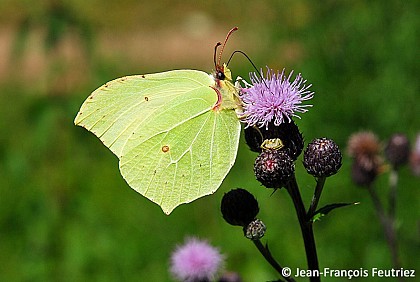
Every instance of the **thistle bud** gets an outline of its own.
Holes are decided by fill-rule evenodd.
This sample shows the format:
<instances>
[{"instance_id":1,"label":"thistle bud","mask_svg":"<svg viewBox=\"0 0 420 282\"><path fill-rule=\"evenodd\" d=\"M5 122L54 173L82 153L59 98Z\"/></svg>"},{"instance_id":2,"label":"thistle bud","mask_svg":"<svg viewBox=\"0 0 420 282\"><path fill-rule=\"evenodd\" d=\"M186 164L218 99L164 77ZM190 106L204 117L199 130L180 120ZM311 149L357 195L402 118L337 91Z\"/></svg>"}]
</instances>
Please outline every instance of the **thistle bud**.
<instances>
[{"instance_id":1,"label":"thistle bud","mask_svg":"<svg viewBox=\"0 0 420 282\"><path fill-rule=\"evenodd\" d=\"M280 188L286 185L290 178L294 175L295 167L293 160L286 151L282 149L283 150L264 150L256 159L254 165L254 172L257 180L261 182L265 187L270 188Z\"/></svg>"},{"instance_id":2,"label":"thistle bud","mask_svg":"<svg viewBox=\"0 0 420 282\"><path fill-rule=\"evenodd\" d=\"M342 164L342 155L337 144L333 140L325 138L318 138L309 143L304 153L304 158L303 162L304 166L308 173L316 177L327 177L337 173Z\"/></svg>"},{"instance_id":3,"label":"thistle bud","mask_svg":"<svg viewBox=\"0 0 420 282\"><path fill-rule=\"evenodd\" d=\"M262 129L259 128L255 126L249 126L244 129L244 136L246 143L249 147L251 151L256 152L262 152L261 145L263 142L264 138L262 134Z\"/></svg>"},{"instance_id":4,"label":"thistle bud","mask_svg":"<svg viewBox=\"0 0 420 282\"><path fill-rule=\"evenodd\" d=\"M404 135L402 134L394 134L390 139L387 144L385 148L385 156L386 158L391 164L394 168L397 168L402 165L408 162L409 157L410 153L410 146L408 138Z\"/></svg>"},{"instance_id":5,"label":"thistle bud","mask_svg":"<svg viewBox=\"0 0 420 282\"><path fill-rule=\"evenodd\" d=\"M280 130L279 131L279 137L276 138L281 139L284 145L285 149L288 153L291 158L295 161L301 153L303 149L304 145L304 140L302 134L299 130L298 126L297 126L292 119L290 122L281 124L279 126ZM275 138L274 136L270 138Z\"/></svg>"},{"instance_id":6,"label":"thistle bud","mask_svg":"<svg viewBox=\"0 0 420 282\"><path fill-rule=\"evenodd\" d=\"M238 188L239 189L234 189L224 194L221 204L221 210L223 217L228 224L235 225L245 227L252 221L255 219L259 211L258 202L251 193L244 189Z\"/></svg>"},{"instance_id":7,"label":"thistle bud","mask_svg":"<svg viewBox=\"0 0 420 282\"><path fill-rule=\"evenodd\" d=\"M266 229L266 227L264 223L260 220L259 219L255 219L255 220L251 222L245 227L244 228L244 233L245 237L251 240L257 240L263 237L265 233Z\"/></svg>"},{"instance_id":8,"label":"thistle bud","mask_svg":"<svg viewBox=\"0 0 420 282\"><path fill-rule=\"evenodd\" d=\"M354 161L352 165L351 176L354 183L359 186L368 186L375 180L377 175L378 175L378 169L377 171L378 166L374 165L369 167L367 167L357 161Z\"/></svg>"}]
</instances>

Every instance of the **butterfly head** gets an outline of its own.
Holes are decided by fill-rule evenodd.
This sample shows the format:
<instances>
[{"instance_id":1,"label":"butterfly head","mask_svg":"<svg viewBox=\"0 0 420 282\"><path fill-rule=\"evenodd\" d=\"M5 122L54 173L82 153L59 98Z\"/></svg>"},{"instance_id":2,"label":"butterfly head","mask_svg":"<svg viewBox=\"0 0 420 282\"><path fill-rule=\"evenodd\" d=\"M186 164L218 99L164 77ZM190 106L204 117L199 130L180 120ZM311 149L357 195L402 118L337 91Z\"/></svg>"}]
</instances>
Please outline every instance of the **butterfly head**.
<instances>
[{"instance_id":1,"label":"butterfly head","mask_svg":"<svg viewBox=\"0 0 420 282\"><path fill-rule=\"evenodd\" d=\"M231 73L230 69L228 68L226 64L221 65L223 66L218 65L217 64L216 69L213 75L215 79L219 81L222 80L226 80L230 81L232 80Z\"/></svg>"},{"instance_id":2,"label":"butterfly head","mask_svg":"<svg viewBox=\"0 0 420 282\"><path fill-rule=\"evenodd\" d=\"M213 110L217 111L225 109L236 109L240 104L238 96L238 90L232 83L232 78L231 71L228 69L227 64L221 64L221 59L223 52L225 46L227 41L232 33L237 30L237 26L229 31L223 44L219 42L215 45L214 54L214 63L215 69L212 75L213 79L215 80L215 84L212 88L216 91L217 95L217 101L213 108ZM221 46L220 53L217 52L220 45Z\"/></svg>"}]
</instances>

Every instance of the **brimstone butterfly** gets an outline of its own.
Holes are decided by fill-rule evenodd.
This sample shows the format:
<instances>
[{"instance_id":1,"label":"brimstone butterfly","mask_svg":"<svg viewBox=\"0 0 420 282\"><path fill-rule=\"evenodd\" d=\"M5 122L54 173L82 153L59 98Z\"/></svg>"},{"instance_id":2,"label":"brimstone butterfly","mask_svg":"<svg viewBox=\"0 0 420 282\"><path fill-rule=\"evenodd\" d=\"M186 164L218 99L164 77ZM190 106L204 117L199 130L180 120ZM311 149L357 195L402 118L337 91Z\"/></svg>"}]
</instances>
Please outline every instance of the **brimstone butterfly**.
<instances>
[{"instance_id":1,"label":"brimstone butterfly","mask_svg":"<svg viewBox=\"0 0 420 282\"><path fill-rule=\"evenodd\" d=\"M229 35L238 28L234 28L228 34L216 62L216 52L220 42L216 45L214 54L215 70L212 75L196 70L176 70L152 74L128 76L113 80L95 90L83 103L74 121L75 124L83 127L95 134L119 159L120 172L128 184L135 190L160 206L165 213L169 214L179 205L213 193L217 190L233 165L236 158L241 127L236 111L240 106L237 88L232 84L231 73L227 66L220 64L220 58Z\"/></svg>"}]
</instances>

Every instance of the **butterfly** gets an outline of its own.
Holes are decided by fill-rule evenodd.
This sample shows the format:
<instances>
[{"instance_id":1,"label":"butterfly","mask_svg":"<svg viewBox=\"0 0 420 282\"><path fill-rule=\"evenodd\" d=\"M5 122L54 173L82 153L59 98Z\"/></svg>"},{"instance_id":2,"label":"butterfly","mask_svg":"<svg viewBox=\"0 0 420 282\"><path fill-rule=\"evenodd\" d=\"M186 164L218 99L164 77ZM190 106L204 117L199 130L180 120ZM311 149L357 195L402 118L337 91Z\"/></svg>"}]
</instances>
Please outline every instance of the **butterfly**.
<instances>
[{"instance_id":1,"label":"butterfly","mask_svg":"<svg viewBox=\"0 0 420 282\"><path fill-rule=\"evenodd\" d=\"M210 74L202 71L183 69L150 74L127 76L110 81L95 90L83 103L74 121L76 125L83 127L97 136L119 159L119 169L124 179L133 189L160 206L165 214L170 214L179 204L188 203L216 191L232 167L236 159L241 127L237 113L241 105L237 86L232 83L231 73L226 64L221 65L220 60L228 38L238 28L233 28L228 34L223 45L219 42L215 45L214 58L215 70ZM216 56L218 47L222 45L217 61Z\"/></svg>"}]
</instances>

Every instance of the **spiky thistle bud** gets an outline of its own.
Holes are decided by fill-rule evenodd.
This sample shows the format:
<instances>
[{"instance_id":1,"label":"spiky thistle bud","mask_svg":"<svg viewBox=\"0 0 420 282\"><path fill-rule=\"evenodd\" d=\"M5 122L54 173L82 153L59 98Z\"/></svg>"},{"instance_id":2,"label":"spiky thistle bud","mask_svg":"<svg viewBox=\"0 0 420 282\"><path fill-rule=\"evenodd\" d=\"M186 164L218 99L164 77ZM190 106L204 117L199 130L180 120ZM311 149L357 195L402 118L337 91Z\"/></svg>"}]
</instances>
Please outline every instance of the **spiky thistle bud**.
<instances>
[{"instance_id":1,"label":"spiky thistle bud","mask_svg":"<svg viewBox=\"0 0 420 282\"><path fill-rule=\"evenodd\" d=\"M403 134L394 134L387 143L385 147L385 156L386 158L394 168L398 168L398 167L407 163L409 159L410 151L410 143L407 137Z\"/></svg>"},{"instance_id":2,"label":"spiky thistle bud","mask_svg":"<svg viewBox=\"0 0 420 282\"><path fill-rule=\"evenodd\" d=\"M244 228L244 233L245 237L251 240L257 240L261 238L265 235L266 227L264 223L260 220L259 219L255 219L255 220L251 222L245 227Z\"/></svg>"},{"instance_id":3,"label":"spiky thistle bud","mask_svg":"<svg viewBox=\"0 0 420 282\"><path fill-rule=\"evenodd\" d=\"M265 187L270 188L279 188L284 187L293 175L294 175L295 167L293 160L285 150L281 149L282 150L263 150L260 154L256 159L254 165L254 172L257 180L261 182Z\"/></svg>"},{"instance_id":4,"label":"spiky thistle bud","mask_svg":"<svg viewBox=\"0 0 420 282\"><path fill-rule=\"evenodd\" d=\"M342 164L342 155L337 144L333 140L325 138L318 138L309 143L304 153L304 158L303 162L304 166L308 173L316 177L327 177L337 173Z\"/></svg>"},{"instance_id":5,"label":"spiky thistle bud","mask_svg":"<svg viewBox=\"0 0 420 282\"><path fill-rule=\"evenodd\" d=\"M221 210L223 217L228 224L235 225L245 227L252 221L255 219L259 211L258 203L254 196L246 190L241 188L237 188L225 193L222 199L221 206Z\"/></svg>"}]
</instances>

